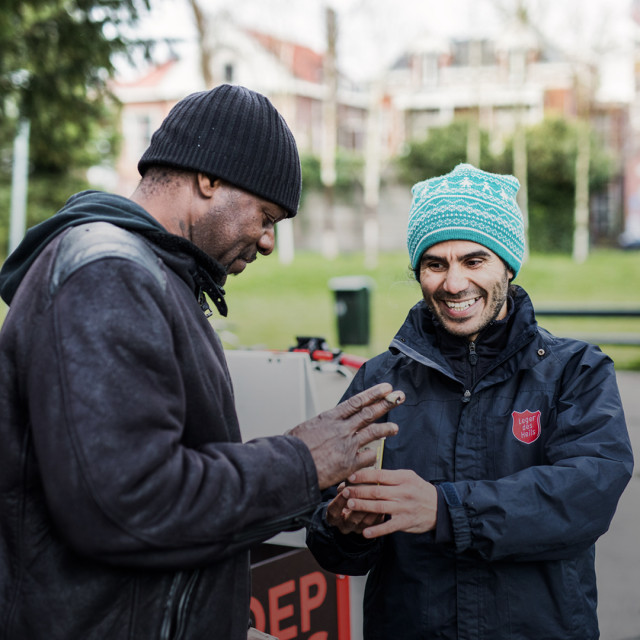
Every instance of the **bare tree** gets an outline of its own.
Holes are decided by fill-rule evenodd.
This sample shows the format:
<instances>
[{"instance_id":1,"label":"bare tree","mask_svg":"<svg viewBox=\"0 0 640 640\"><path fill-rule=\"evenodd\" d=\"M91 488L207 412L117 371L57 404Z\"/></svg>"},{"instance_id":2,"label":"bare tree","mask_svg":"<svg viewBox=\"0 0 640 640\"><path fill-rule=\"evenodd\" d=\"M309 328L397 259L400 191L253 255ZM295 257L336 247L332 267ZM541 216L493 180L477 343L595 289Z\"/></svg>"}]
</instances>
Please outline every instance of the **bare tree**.
<instances>
[{"instance_id":1,"label":"bare tree","mask_svg":"<svg viewBox=\"0 0 640 640\"><path fill-rule=\"evenodd\" d=\"M208 22L206 14L199 5L197 0L187 0L193 12L197 36L200 66L203 79L206 87L210 88L214 86L215 82L211 68L211 61L214 53L211 40L208 36Z\"/></svg>"},{"instance_id":2,"label":"bare tree","mask_svg":"<svg viewBox=\"0 0 640 640\"><path fill-rule=\"evenodd\" d=\"M472 70L472 79L475 104L469 108L469 116L467 132L467 143L466 158L468 163L480 168L481 158L480 106L480 97L479 74L481 62L481 41L474 37L470 43L469 56L470 54L469 64Z\"/></svg>"},{"instance_id":3,"label":"bare tree","mask_svg":"<svg viewBox=\"0 0 640 640\"><path fill-rule=\"evenodd\" d=\"M333 259L338 255L338 245L334 222L336 169L337 125L337 88L338 84L336 62L337 28L337 19L335 10L327 5L325 8L327 49L324 59L324 69L325 95L323 103L323 140L321 160L321 179L324 191L325 209L322 248L323 254L326 258Z\"/></svg>"},{"instance_id":4,"label":"bare tree","mask_svg":"<svg viewBox=\"0 0 640 640\"><path fill-rule=\"evenodd\" d=\"M597 59L612 47L614 43L606 41L610 14L604 6L597 17L597 32L587 32L585 20L584 4L575 1L571 7L564 3L552 5L556 8L561 7L569 19L562 30L562 38L553 41L541 28L544 15L551 12L552 8L548 1L540 0L536 3L532 0L515 0L515 5L511 5L510 0L492 0L493 4L504 16L515 15L534 33L543 46L558 51L571 63L576 104L577 135L576 141L574 231L572 255L575 261L582 262L588 257L590 243L589 220L589 178L591 158L591 142L592 128L591 119L597 84ZM514 174L515 172L515 156L522 154L522 149L517 152L518 140L517 131L514 143ZM529 9L536 5L538 17L533 17L533 12Z\"/></svg>"},{"instance_id":5,"label":"bare tree","mask_svg":"<svg viewBox=\"0 0 640 640\"><path fill-rule=\"evenodd\" d=\"M575 73L575 84L578 124L576 144L574 233L572 255L575 262L582 263L588 258L590 242L589 223L589 175L591 155L591 128L590 119L593 96L592 83L592 68L586 64Z\"/></svg>"},{"instance_id":6,"label":"bare tree","mask_svg":"<svg viewBox=\"0 0 640 640\"><path fill-rule=\"evenodd\" d=\"M368 54L371 77L368 82L368 93L363 175L364 209L363 238L365 268L374 268L378 265L379 242L380 235L379 212L381 177L385 168L385 155L382 141L383 135L383 111L384 91L390 46L394 38L400 30L400 26L397 22L401 17L399 13L394 11L393 0L360 0L342 15L345 21L358 25L368 41L376 43L376 48Z\"/></svg>"},{"instance_id":7,"label":"bare tree","mask_svg":"<svg viewBox=\"0 0 640 640\"><path fill-rule=\"evenodd\" d=\"M381 152L381 135L380 130L382 89L380 81L373 81L370 91L367 120L366 140L364 170L364 200L365 216L363 229L364 237L365 266L372 269L376 267L378 262L379 228L378 211L380 196Z\"/></svg>"},{"instance_id":8,"label":"bare tree","mask_svg":"<svg viewBox=\"0 0 640 640\"><path fill-rule=\"evenodd\" d=\"M533 36L542 46L547 41L532 18L525 0L517 0L513 3L497 0L493 0L493 5L504 18L509 26L513 31L509 53L509 62L511 69L511 75L516 93L515 102L515 124L513 140L513 173L520 183L520 189L518 193L517 200L523 216L525 240L524 253L524 261L529 257L529 227L527 140L526 136L525 115L526 107L524 103L523 94L527 78L528 57L532 46L529 36Z\"/></svg>"}]
</instances>

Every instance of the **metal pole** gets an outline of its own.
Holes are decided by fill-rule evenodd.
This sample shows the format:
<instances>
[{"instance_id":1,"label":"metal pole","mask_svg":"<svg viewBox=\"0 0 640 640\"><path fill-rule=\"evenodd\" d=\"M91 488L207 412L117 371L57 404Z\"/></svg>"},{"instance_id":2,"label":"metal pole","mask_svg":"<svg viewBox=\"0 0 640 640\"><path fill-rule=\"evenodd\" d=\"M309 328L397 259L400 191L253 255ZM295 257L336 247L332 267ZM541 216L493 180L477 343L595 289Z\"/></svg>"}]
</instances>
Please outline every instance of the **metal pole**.
<instances>
[{"instance_id":1,"label":"metal pole","mask_svg":"<svg viewBox=\"0 0 640 640\"><path fill-rule=\"evenodd\" d=\"M9 253L13 252L23 238L26 230L26 214L28 179L29 144L30 130L30 121L22 118L19 123L18 130L14 142L11 198L10 219Z\"/></svg>"}]
</instances>

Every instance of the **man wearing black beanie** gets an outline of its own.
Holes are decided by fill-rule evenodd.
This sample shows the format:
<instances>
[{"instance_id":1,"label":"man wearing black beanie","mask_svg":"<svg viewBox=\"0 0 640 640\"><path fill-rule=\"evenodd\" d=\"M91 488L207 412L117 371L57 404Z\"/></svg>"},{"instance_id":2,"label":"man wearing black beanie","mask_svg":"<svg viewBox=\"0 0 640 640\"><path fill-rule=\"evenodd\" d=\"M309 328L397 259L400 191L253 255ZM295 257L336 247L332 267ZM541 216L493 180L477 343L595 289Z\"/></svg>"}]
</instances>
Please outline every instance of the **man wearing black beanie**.
<instances>
[{"instance_id":1,"label":"man wearing black beanie","mask_svg":"<svg viewBox=\"0 0 640 640\"><path fill-rule=\"evenodd\" d=\"M0 635L6 639L207 638L239 640L247 637L250 591L248 549L280 531L301 527L320 501L320 492L372 462L373 453L357 453L366 442L396 433L395 424L373 422L389 412L391 384L378 385L283 435L242 443L229 376L221 343L207 320L207 294L221 315L227 315L223 286L228 273L239 273L260 254L267 256L274 248L274 226L284 218L296 215L301 191L300 165L294 138L280 115L266 97L242 87L225 85L189 96L175 106L155 134L140 161L141 183L130 198L92 191L75 194L55 216L31 229L0 271L0 293L10 308L0 334L0 433L3 443L0 468Z\"/></svg>"}]
</instances>

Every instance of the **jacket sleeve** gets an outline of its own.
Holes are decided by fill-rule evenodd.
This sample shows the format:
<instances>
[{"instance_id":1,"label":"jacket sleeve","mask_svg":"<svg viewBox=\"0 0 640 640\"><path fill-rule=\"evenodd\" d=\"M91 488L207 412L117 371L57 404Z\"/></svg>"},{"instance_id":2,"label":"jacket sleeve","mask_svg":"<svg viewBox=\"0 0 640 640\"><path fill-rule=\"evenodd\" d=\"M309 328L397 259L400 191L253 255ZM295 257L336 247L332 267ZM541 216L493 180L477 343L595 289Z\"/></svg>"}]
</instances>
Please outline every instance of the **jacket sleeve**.
<instances>
[{"instance_id":1,"label":"jacket sleeve","mask_svg":"<svg viewBox=\"0 0 640 640\"><path fill-rule=\"evenodd\" d=\"M555 428L546 448L547 465L533 466L494 481L460 481L442 484L452 520L457 552L474 551L487 560L504 560L525 561L565 559L591 546L608 528L620 497L631 476L633 465L632 453L612 361L596 348L589 346L564 368L556 400L557 414Z\"/></svg>"},{"instance_id":2,"label":"jacket sleeve","mask_svg":"<svg viewBox=\"0 0 640 640\"><path fill-rule=\"evenodd\" d=\"M317 561L325 570L346 575L365 575L374 565L382 550L382 540L368 540L358 534L343 535L336 527L330 526L326 521L326 512L328 504L336 496L336 487L323 491L323 501L316 509L307 528L306 544ZM365 389L368 385L364 384L364 376L366 364L356 375L341 399L343 401Z\"/></svg>"},{"instance_id":3,"label":"jacket sleeve","mask_svg":"<svg viewBox=\"0 0 640 640\"><path fill-rule=\"evenodd\" d=\"M327 524L325 517L328 502L324 502L316 510L307 529L307 545L320 566L330 572L347 575L365 575L373 567L382 551L382 540L378 539L370 541L358 534L341 534L338 529Z\"/></svg>"},{"instance_id":4,"label":"jacket sleeve","mask_svg":"<svg viewBox=\"0 0 640 640\"><path fill-rule=\"evenodd\" d=\"M110 563L165 568L194 566L227 557L284 529L304 526L304 515L309 516L320 499L315 468L309 449L299 439L281 435L240 444L232 396L221 347L185 283L180 280L166 293L141 268L124 259L99 260L73 274L34 324L31 353L23 360L29 364L26 376L33 444L49 510L60 535L79 552ZM210 410L189 413L186 369L219 366L219 374L206 376L203 396L211 398ZM186 314L193 314L192 332L180 332L181 348L176 351L174 326ZM188 414L191 441L184 433Z\"/></svg>"}]
</instances>

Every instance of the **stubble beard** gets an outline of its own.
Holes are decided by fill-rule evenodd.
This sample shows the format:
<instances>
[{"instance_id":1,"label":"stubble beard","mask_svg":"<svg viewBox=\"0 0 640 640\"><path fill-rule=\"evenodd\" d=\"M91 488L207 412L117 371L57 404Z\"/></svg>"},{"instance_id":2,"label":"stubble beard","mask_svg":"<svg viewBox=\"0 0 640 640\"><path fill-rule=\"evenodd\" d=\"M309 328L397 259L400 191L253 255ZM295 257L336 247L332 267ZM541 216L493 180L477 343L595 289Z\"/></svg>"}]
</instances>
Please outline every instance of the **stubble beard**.
<instances>
[{"instance_id":1,"label":"stubble beard","mask_svg":"<svg viewBox=\"0 0 640 640\"><path fill-rule=\"evenodd\" d=\"M444 315L439 309L438 304L433 302L438 298L425 299L428 308L434 317L445 330L453 335L460 337L467 337L478 334L498 318L507 298L509 289L509 275L505 269L504 279L495 283L491 290L491 296L485 289L479 289L470 294L469 290L453 296L448 296L449 300L461 299L462 300L471 297L481 297L486 301L492 299L491 309L486 318L479 318L484 321L480 325L470 329L465 328L464 324L469 321L465 318L452 318Z\"/></svg>"}]
</instances>

